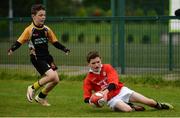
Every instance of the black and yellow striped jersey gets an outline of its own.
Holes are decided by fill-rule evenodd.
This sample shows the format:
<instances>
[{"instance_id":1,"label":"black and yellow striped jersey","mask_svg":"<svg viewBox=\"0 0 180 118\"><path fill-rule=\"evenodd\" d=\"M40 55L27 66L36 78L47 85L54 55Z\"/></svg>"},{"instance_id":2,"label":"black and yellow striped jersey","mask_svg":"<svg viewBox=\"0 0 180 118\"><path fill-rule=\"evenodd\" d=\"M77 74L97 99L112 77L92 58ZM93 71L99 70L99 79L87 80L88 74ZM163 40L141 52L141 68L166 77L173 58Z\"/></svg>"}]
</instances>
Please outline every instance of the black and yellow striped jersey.
<instances>
[{"instance_id":1,"label":"black and yellow striped jersey","mask_svg":"<svg viewBox=\"0 0 180 118\"><path fill-rule=\"evenodd\" d=\"M24 31L18 39L17 41L22 44L26 43L27 41L28 43L29 48L31 48L35 49L35 53L37 57L40 57L49 55L48 46L48 42L51 42L52 44L58 41L57 38L51 29L45 25L44 26L40 28L36 26L32 23L30 23L32 24L27 27L26 27Z\"/></svg>"}]
</instances>

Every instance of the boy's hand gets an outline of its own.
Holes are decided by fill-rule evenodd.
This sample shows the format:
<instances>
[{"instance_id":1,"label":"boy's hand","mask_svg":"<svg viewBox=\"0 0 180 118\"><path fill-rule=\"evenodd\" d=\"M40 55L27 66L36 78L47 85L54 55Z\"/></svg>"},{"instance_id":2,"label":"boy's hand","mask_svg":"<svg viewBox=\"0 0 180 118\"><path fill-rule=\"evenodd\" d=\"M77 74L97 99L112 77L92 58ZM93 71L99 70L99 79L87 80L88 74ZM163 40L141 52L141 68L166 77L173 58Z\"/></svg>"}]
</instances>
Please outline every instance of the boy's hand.
<instances>
[{"instance_id":1,"label":"boy's hand","mask_svg":"<svg viewBox=\"0 0 180 118\"><path fill-rule=\"evenodd\" d=\"M89 105L93 107L95 107L95 104L93 103L89 100Z\"/></svg>"},{"instance_id":2,"label":"boy's hand","mask_svg":"<svg viewBox=\"0 0 180 118\"><path fill-rule=\"evenodd\" d=\"M9 56L13 54L13 51L10 49L8 49L8 54Z\"/></svg>"},{"instance_id":3,"label":"boy's hand","mask_svg":"<svg viewBox=\"0 0 180 118\"><path fill-rule=\"evenodd\" d=\"M65 52L67 56L70 52L70 49L66 48L65 47L64 53Z\"/></svg>"},{"instance_id":4,"label":"boy's hand","mask_svg":"<svg viewBox=\"0 0 180 118\"><path fill-rule=\"evenodd\" d=\"M107 96L106 92L105 95L102 91L98 91L98 92L93 93L90 98L89 100L89 104L92 106L99 107L99 108L104 106L107 102Z\"/></svg>"},{"instance_id":5,"label":"boy's hand","mask_svg":"<svg viewBox=\"0 0 180 118\"><path fill-rule=\"evenodd\" d=\"M109 89L106 89L99 92L102 93L104 95L104 99L107 100L107 95L109 91L107 90Z\"/></svg>"}]
</instances>

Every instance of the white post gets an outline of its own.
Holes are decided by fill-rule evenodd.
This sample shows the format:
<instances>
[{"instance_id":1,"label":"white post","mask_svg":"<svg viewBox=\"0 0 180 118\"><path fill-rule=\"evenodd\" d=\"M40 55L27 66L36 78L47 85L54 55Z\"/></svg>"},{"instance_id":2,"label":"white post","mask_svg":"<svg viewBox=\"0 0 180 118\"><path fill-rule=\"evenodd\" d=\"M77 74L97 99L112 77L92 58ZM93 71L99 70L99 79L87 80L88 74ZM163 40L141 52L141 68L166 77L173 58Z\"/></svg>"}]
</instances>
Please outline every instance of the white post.
<instances>
[{"instance_id":1,"label":"white post","mask_svg":"<svg viewBox=\"0 0 180 118\"><path fill-rule=\"evenodd\" d=\"M14 40L13 39L13 18L12 20L13 16L13 11L12 4L12 0L9 0L9 33L10 41Z\"/></svg>"}]
</instances>

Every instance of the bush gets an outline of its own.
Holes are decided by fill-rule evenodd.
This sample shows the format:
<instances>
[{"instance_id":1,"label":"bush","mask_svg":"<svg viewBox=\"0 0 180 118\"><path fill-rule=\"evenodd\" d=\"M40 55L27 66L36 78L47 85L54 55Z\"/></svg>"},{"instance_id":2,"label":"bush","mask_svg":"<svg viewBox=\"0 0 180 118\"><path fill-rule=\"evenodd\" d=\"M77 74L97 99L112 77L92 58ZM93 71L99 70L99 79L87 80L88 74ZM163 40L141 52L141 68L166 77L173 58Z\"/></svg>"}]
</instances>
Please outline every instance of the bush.
<instances>
[{"instance_id":1,"label":"bush","mask_svg":"<svg viewBox=\"0 0 180 118\"><path fill-rule=\"evenodd\" d=\"M77 13L76 12L76 16L83 17L87 16L87 12L85 8L84 7L80 7Z\"/></svg>"},{"instance_id":2,"label":"bush","mask_svg":"<svg viewBox=\"0 0 180 118\"><path fill-rule=\"evenodd\" d=\"M0 26L1 32L0 33L0 37L8 37L9 35L9 28L8 30L9 26L9 25L7 21L0 21Z\"/></svg>"},{"instance_id":3,"label":"bush","mask_svg":"<svg viewBox=\"0 0 180 118\"><path fill-rule=\"evenodd\" d=\"M154 10L148 10L147 15L148 16L157 16L157 12Z\"/></svg>"},{"instance_id":4,"label":"bush","mask_svg":"<svg viewBox=\"0 0 180 118\"><path fill-rule=\"evenodd\" d=\"M149 36L148 35L144 35L142 39L142 43L145 44L150 44L151 42L151 40Z\"/></svg>"},{"instance_id":5,"label":"bush","mask_svg":"<svg viewBox=\"0 0 180 118\"><path fill-rule=\"evenodd\" d=\"M85 39L84 33L80 33L78 36L78 41L79 43L83 43Z\"/></svg>"},{"instance_id":6,"label":"bush","mask_svg":"<svg viewBox=\"0 0 180 118\"><path fill-rule=\"evenodd\" d=\"M69 40L69 33L67 32L65 33L63 33L61 37L62 42L67 43Z\"/></svg>"},{"instance_id":7,"label":"bush","mask_svg":"<svg viewBox=\"0 0 180 118\"><path fill-rule=\"evenodd\" d=\"M101 40L99 35L96 35L95 39L95 43L100 43Z\"/></svg>"},{"instance_id":8,"label":"bush","mask_svg":"<svg viewBox=\"0 0 180 118\"><path fill-rule=\"evenodd\" d=\"M138 7L135 11L135 16L144 16L144 13L143 9L139 8Z\"/></svg>"},{"instance_id":9,"label":"bush","mask_svg":"<svg viewBox=\"0 0 180 118\"><path fill-rule=\"evenodd\" d=\"M134 38L132 34L129 34L127 38L127 42L130 43L132 43L134 40Z\"/></svg>"}]
</instances>

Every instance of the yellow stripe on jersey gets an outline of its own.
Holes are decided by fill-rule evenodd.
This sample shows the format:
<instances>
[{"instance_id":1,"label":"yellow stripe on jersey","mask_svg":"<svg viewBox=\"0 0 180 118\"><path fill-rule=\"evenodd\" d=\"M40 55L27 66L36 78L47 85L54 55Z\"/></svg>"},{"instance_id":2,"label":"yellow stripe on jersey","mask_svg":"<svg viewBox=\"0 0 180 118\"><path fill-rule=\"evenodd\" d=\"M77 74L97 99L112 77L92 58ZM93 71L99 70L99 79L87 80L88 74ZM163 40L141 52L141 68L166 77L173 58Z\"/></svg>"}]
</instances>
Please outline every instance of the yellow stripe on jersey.
<instances>
[{"instance_id":1,"label":"yellow stripe on jersey","mask_svg":"<svg viewBox=\"0 0 180 118\"><path fill-rule=\"evenodd\" d=\"M32 22L31 25L28 26L21 35L18 39L17 41L22 44L23 44L30 40L30 39L32 35L32 29L34 28L38 30L44 30L42 29L47 28L48 29L47 32L47 37L49 41L49 42L53 43L58 41L57 38L53 32L50 28L44 25L44 27L40 28L36 27Z\"/></svg>"},{"instance_id":2,"label":"yellow stripe on jersey","mask_svg":"<svg viewBox=\"0 0 180 118\"><path fill-rule=\"evenodd\" d=\"M53 32L49 27L45 26L48 30L48 38L51 43L57 42L58 41L56 36Z\"/></svg>"},{"instance_id":3,"label":"yellow stripe on jersey","mask_svg":"<svg viewBox=\"0 0 180 118\"><path fill-rule=\"evenodd\" d=\"M21 35L18 39L17 41L21 43L22 44L23 44L29 40L30 40L30 39L32 32L33 25L32 24L28 26Z\"/></svg>"}]
</instances>

